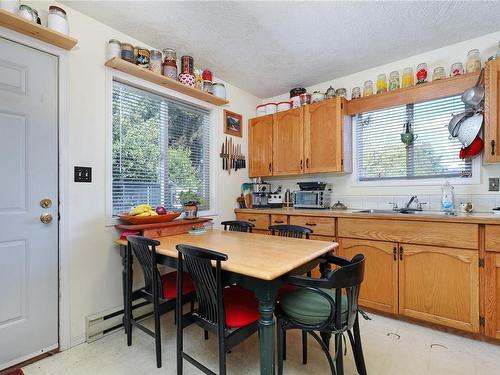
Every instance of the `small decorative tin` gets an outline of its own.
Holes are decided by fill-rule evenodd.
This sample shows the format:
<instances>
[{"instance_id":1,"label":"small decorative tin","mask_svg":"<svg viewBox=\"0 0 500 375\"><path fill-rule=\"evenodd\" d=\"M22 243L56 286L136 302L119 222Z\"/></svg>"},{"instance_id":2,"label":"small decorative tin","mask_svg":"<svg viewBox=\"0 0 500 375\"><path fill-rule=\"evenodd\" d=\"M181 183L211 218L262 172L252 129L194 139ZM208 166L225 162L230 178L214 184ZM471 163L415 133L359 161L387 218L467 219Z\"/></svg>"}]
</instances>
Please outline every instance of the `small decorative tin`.
<instances>
[{"instance_id":1,"label":"small decorative tin","mask_svg":"<svg viewBox=\"0 0 500 375\"><path fill-rule=\"evenodd\" d=\"M181 73L188 73L193 74L194 72L194 62L193 57L186 55L185 55L181 57Z\"/></svg>"},{"instance_id":2,"label":"small decorative tin","mask_svg":"<svg viewBox=\"0 0 500 375\"><path fill-rule=\"evenodd\" d=\"M204 70L202 74L202 77L204 81L208 81L212 82L212 72L208 70Z\"/></svg>"},{"instance_id":3,"label":"small decorative tin","mask_svg":"<svg viewBox=\"0 0 500 375\"><path fill-rule=\"evenodd\" d=\"M121 42L115 39L110 39L107 45L106 51L106 55L108 60L114 57L116 57L120 58L121 56Z\"/></svg>"},{"instance_id":4,"label":"small decorative tin","mask_svg":"<svg viewBox=\"0 0 500 375\"><path fill-rule=\"evenodd\" d=\"M149 50L141 47L137 47L137 65L144 68L149 69L150 55L150 54Z\"/></svg>"},{"instance_id":5,"label":"small decorative tin","mask_svg":"<svg viewBox=\"0 0 500 375\"><path fill-rule=\"evenodd\" d=\"M121 43L121 58L129 62L133 63L135 62L134 53L134 48L131 44L127 43Z\"/></svg>"}]
</instances>

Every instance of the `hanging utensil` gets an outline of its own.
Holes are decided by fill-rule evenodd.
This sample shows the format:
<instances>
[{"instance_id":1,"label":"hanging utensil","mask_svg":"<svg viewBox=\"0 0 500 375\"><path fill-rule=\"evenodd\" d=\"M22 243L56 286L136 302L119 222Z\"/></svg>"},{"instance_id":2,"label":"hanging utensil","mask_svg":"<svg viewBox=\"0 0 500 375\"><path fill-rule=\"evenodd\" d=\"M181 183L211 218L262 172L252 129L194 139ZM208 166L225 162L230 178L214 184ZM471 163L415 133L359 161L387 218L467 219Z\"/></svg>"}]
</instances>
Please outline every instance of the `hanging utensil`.
<instances>
[{"instance_id":1,"label":"hanging utensil","mask_svg":"<svg viewBox=\"0 0 500 375\"><path fill-rule=\"evenodd\" d=\"M456 137L457 134L460 126L460 123L466 118L473 115L474 114L474 110L472 109L468 109L468 110L453 116L449 123L448 128L451 137Z\"/></svg>"},{"instance_id":2,"label":"hanging utensil","mask_svg":"<svg viewBox=\"0 0 500 375\"><path fill-rule=\"evenodd\" d=\"M222 169L225 170L225 165L224 150L224 141L222 144L221 154L220 155L222 159Z\"/></svg>"},{"instance_id":3,"label":"hanging utensil","mask_svg":"<svg viewBox=\"0 0 500 375\"><path fill-rule=\"evenodd\" d=\"M483 100L485 96L485 91L484 87L480 85L484 75L484 67L481 71L475 86L464 91L462 95L462 101L466 104L475 107L479 106Z\"/></svg>"},{"instance_id":4,"label":"hanging utensil","mask_svg":"<svg viewBox=\"0 0 500 375\"><path fill-rule=\"evenodd\" d=\"M484 117L482 113L478 113L463 120L460 124L459 130L457 134L457 137L464 147L468 147L474 140L479 133L481 129L483 123Z\"/></svg>"}]
</instances>

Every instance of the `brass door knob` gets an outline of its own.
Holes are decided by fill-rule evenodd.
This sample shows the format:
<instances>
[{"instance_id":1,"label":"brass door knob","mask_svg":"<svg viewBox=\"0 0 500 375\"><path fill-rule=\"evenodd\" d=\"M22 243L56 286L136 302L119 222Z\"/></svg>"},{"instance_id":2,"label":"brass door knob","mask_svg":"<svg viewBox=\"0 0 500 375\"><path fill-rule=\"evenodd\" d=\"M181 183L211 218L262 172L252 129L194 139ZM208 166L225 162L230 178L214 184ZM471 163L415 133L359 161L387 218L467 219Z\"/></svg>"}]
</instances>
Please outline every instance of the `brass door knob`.
<instances>
[{"instance_id":1,"label":"brass door knob","mask_svg":"<svg viewBox=\"0 0 500 375\"><path fill-rule=\"evenodd\" d=\"M40 216L40 221L45 224L48 224L52 222L53 218L53 216L49 213L45 213Z\"/></svg>"},{"instance_id":2,"label":"brass door knob","mask_svg":"<svg viewBox=\"0 0 500 375\"><path fill-rule=\"evenodd\" d=\"M51 207L52 206L52 202L51 199L47 198L40 200L40 205L41 207L46 209Z\"/></svg>"}]
</instances>

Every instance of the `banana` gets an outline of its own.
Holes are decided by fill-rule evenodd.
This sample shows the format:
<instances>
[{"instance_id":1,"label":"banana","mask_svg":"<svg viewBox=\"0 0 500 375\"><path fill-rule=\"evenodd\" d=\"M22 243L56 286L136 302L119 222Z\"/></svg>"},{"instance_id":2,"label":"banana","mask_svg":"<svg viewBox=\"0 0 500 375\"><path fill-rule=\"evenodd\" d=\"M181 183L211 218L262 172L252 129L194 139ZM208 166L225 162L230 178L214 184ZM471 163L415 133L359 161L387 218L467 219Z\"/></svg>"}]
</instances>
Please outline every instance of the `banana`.
<instances>
[{"instance_id":1,"label":"banana","mask_svg":"<svg viewBox=\"0 0 500 375\"><path fill-rule=\"evenodd\" d=\"M147 204L141 204L139 205L138 205L134 208L147 208L149 210L153 210L153 207L151 205Z\"/></svg>"},{"instance_id":2,"label":"banana","mask_svg":"<svg viewBox=\"0 0 500 375\"><path fill-rule=\"evenodd\" d=\"M136 215L134 216L141 217L147 217L151 216L151 211L146 211L148 212L139 213L141 214Z\"/></svg>"}]
</instances>

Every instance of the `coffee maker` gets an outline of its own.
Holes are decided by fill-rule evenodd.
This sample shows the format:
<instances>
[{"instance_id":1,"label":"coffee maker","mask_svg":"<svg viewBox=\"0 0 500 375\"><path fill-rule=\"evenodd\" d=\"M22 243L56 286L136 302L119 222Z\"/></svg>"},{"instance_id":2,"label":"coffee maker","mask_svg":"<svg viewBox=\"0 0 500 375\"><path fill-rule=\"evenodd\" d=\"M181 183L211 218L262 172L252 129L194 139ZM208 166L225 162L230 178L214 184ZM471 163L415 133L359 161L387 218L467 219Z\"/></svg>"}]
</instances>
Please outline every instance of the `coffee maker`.
<instances>
[{"instance_id":1,"label":"coffee maker","mask_svg":"<svg viewBox=\"0 0 500 375\"><path fill-rule=\"evenodd\" d=\"M257 182L252 184L252 208L270 208L269 201L269 195L271 191L271 186L269 183L261 182Z\"/></svg>"}]
</instances>

